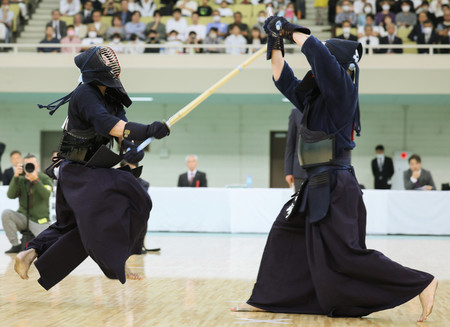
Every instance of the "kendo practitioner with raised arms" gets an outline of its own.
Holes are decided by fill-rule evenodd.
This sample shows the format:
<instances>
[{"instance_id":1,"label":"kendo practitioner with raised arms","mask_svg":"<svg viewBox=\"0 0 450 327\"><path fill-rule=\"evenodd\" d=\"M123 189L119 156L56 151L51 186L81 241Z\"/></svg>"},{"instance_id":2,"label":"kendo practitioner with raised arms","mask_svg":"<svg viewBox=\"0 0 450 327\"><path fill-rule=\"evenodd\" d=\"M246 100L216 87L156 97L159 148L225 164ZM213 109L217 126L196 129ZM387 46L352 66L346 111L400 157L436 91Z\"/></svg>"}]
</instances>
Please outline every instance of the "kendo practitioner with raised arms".
<instances>
[{"instance_id":1,"label":"kendo practitioner with raised arms","mask_svg":"<svg viewBox=\"0 0 450 327\"><path fill-rule=\"evenodd\" d=\"M147 229L147 222L152 205L149 195L136 179L140 171L121 170L112 168L123 159L134 164L143 159L143 151L138 151L134 141L153 137L159 139L169 135L170 131L165 123L157 121L147 125L127 121L124 107L129 107L132 103L119 78L120 72L120 64L113 50L107 47L93 47L75 57L75 64L81 70L82 83L70 94L45 107L50 110L50 115L63 104L69 102L68 115L63 128L63 134L57 157L47 171L49 175L53 175L52 169L59 166L56 208L57 221L27 245L27 249L16 256L15 271L24 279L28 279L28 271L32 262L37 258L35 265L40 275L38 282L47 290L59 282L89 256L97 263L107 277L125 283L126 278L140 279L139 275L133 273L126 266L126 260L133 254L140 254ZM109 149L115 138L121 145L120 156L114 153Z\"/></svg>"},{"instance_id":2,"label":"kendo practitioner with raised arms","mask_svg":"<svg viewBox=\"0 0 450 327\"><path fill-rule=\"evenodd\" d=\"M355 146L352 134L360 132L358 93L358 62L362 55L362 47L359 42L331 39L323 43L310 34L309 29L289 23L282 17L271 17L266 20L265 29L269 37L267 59L271 59L275 86L303 113L299 144L299 161L309 176L299 191L283 207L270 231L252 294L247 302L235 307L231 311L262 311L326 315L332 317L360 317L378 311L395 307L419 295L423 310L417 321L424 321L431 312L437 285L436 279L430 274L405 267L391 260L378 251L367 249L365 244L366 226L366 213L361 191L350 160L350 152ZM301 80L297 79L284 58L283 38L294 42L300 46L312 69Z\"/></svg>"}]
</instances>

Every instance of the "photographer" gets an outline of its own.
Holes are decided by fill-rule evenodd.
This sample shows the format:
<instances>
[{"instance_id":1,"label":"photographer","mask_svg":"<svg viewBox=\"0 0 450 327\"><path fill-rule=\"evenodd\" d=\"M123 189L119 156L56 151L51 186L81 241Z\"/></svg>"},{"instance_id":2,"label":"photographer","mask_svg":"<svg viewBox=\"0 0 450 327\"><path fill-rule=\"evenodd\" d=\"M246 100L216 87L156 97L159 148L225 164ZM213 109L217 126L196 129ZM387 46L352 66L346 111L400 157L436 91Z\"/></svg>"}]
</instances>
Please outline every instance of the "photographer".
<instances>
[{"instance_id":1,"label":"photographer","mask_svg":"<svg viewBox=\"0 0 450 327\"><path fill-rule=\"evenodd\" d=\"M186 42L186 44L191 44L195 45L202 44L202 41L197 38L197 36L196 32L192 31L191 31L188 36L188 38ZM184 51L184 53L201 53L203 52L203 48L185 48Z\"/></svg>"},{"instance_id":2,"label":"photographer","mask_svg":"<svg viewBox=\"0 0 450 327\"><path fill-rule=\"evenodd\" d=\"M29 230L36 236L50 226L49 211L49 198L51 194L53 184L51 179L45 174L39 171L39 163L34 155L29 154L24 157L23 165L19 163L14 172L14 176L10 183L7 195L9 199L19 198L19 210L13 211L8 209L3 211L2 216L2 222L5 233L13 247L4 253L19 253L22 248L16 233L27 229L27 207L29 212Z\"/></svg>"}]
</instances>

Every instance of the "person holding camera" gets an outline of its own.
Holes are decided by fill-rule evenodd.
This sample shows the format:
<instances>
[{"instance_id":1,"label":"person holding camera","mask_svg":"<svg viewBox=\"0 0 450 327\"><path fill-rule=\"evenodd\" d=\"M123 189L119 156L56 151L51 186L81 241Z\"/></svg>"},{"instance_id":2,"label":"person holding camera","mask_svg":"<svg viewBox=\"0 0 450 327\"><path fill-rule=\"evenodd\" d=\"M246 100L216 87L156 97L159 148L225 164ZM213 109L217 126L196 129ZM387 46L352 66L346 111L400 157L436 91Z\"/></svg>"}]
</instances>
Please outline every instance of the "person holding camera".
<instances>
[{"instance_id":1,"label":"person holding camera","mask_svg":"<svg viewBox=\"0 0 450 327\"><path fill-rule=\"evenodd\" d=\"M16 232L21 232L27 230L27 219L29 219L29 229L34 236L38 235L43 231L50 226L49 211L49 198L51 194L53 185L52 180L45 174L39 171L39 164L36 157L29 153L24 159L23 164L17 165L7 193L8 198L12 199L19 198L19 209L15 211L7 209L2 212L2 222L5 233L12 246L12 247L4 253L17 253L24 249L25 245L20 243Z\"/></svg>"}]
</instances>

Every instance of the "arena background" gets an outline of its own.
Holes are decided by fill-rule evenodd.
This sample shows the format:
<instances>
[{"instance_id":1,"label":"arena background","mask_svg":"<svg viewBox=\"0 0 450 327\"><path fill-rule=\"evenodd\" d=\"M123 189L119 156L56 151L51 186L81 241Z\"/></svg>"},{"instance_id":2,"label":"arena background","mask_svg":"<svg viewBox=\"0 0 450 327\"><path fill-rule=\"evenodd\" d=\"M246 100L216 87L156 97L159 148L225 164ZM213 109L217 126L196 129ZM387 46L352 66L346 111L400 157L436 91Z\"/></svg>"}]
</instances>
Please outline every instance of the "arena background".
<instances>
[{"instance_id":1,"label":"arena background","mask_svg":"<svg viewBox=\"0 0 450 327\"><path fill-rule=\"evenodd\" d=\"M280 95L271 80L271 66L263 56L228 83L174 127L170 137L154 143L142 162L145 168L142 176L154 186L176 186L178 175L186 170L184 163L184 156L193 152L199 156L198 169L207 173L209 186L220 187L245 183L248 175L252 175L253 187L270 187L270 132L287 130L288 118L292 105ZM360 97L362 132L352 158L359 181L368 188L374 187L369 163L374 156L374 145L384 144L387 155L392 156L401 151L421 154L423 167L431 171L438 189L450 179L448 168L450 144L450 104L449 84L450 68L447 55L421 55L405 54L400 56L382 55L363 56L360 66ZM0 60L0 140L8 145L2 160L2 169L9 168L9 152L15 148L25 153L35 153L39 156L55 146L45 138L59 131L67 111L67 106L62 107L52 116L37 108L36 103L46 104L69 92L76 87L79 73L73 63L73 55L60 54L1 53ZM119 55L123 69L122 80L128 92L137 99L128 111L129 120L143 122L166 119L247 58L247 56L211 55ZM285 57L300 79L306 71L308 66L303 55L295 53ZM41 157L44 165L49 158ZM59 142L59 136L51 142Z\"/></svg>"}]
</instances>

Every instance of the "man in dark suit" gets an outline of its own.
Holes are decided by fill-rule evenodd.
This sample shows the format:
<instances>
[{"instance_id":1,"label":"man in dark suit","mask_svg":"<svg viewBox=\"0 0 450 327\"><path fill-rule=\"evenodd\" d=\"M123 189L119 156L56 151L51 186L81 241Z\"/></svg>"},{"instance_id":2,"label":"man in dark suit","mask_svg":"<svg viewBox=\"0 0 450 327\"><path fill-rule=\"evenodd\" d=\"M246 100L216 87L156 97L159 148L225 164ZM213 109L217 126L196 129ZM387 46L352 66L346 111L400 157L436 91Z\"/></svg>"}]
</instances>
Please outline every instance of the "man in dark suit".
<instances>
[{"instance_id":1,"label":"man in dark suit","mask_svg":"<svg viewBox=\"0 0 450 327\"><path fill-rule=\"evenodd\" d=\"M384 149L383 145L377 145L375 149L376 153L376 158L372 160L372 170L374 177L374 189L391 189L390 180L394 173L393 161L390 157L386 157L384 153Z\"/></svg>"},{"instance_id":2,"label":"man in dark suit","mask_svg":"<svg viewBox=\"0 0 450 327\"><path fill-rule=\"evenodd\" d=\"M12 165L13 166L7 169L3 172L2 181L4 186L5 185L9 185L14 175L15 170L21 163L22 165L22 160L23 160L20 152L16 150L15 150L10 153L10 161Z\"/></svg>"},{"instance_id":3,"label":"man in dark suit","mask_svg":"<svg viewBox=\"0 0 450 327\"><path fill-rule=\"evenodd\" d=\"M302 169L299 162L298 153L298 143L300 132L300 126L302 121L303 115L301 111L297 108L293 108L289 117L288 133L287 136L285 152L285 178L290 188L294 184L296 192L307 177L306 171Z\"/></svg>"},{"instance_id":4,"label":"man in dark suit","mask_svg":"<svg viewBox=\"0 0 450 327\"><path fill-rule=\"evenodd\" d=\"M60 13L58 9L56 9L52 11L52 19L51 21L47 23L46 27L50 26L53 27L55 36L58 40L60 40L67 35L67 27L65 22L60 20Z\"/></svg>"},{"instance_id":5,"label":"man in dark suit","mask_svg":"<svg viewBox=\"0 0 450 327\"><path fill-rule=\"evenodd\" d=\"M421 168L421 157L416 154L412 154L408 160L410 168L404 172L404 186L406 190L436 190L434 182L430 172L426 170Z\"/></svg>"},{"instance_id":6,"label":"man in dark suit","mask_svg":"<svg viewBox=\"0 0 450 327\"><path fill-rule=\"evenodd\" d=\"M434 28L433 25L432 21L428 20L423 23L424 29L424 33L419 35L417 40L417 44L438 44L439 42L439 37ZM429 53L429 49L418 49L418 53ZM438 49L434 49L432 53L438 53Z\"/></svg>"},{"instance_id":7,"label":"man in dark suit","mask_svg":"<svg viewBox=\"0 0 450 327\"><path fill-rule=\"evenodd\" d=\"M198 163L198 157L195 155L188 155L186 158L186 164L188 168L188 172L180 175L178 182L178 187L207 187L206 173L198 171L196 168Z\"/></svg>"},{"instance_id":8,"label":"man in dark suit","mask_svg":"<svg viewBox=\"0 0 450 327\"><path fill-rule=\"evenodd\" d=\"M402 39L396 36L396 29L395 25L391 23L386 26L386 30L388 33L388 35L380 38L380 44L387 44L402 45ZM403 49L399 48L395 48L391 49L381 48L383 49L379 49L379 53L396 53L400 54L403 53Z\"/></svg>"}]
</instances>

